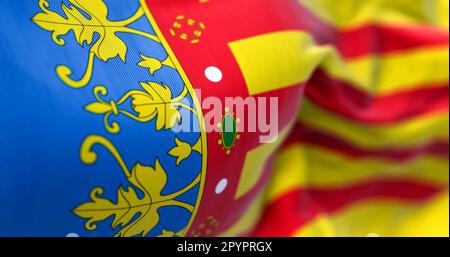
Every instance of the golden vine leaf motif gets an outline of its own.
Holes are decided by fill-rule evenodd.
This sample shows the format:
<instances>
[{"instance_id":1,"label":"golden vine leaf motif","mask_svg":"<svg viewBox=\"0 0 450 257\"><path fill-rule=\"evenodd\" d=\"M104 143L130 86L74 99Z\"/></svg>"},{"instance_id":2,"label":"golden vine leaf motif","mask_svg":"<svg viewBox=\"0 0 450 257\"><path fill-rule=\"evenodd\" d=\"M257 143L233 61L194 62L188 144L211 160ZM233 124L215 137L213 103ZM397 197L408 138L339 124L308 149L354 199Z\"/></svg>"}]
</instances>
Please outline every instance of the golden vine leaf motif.
<instances>
[{"instance_id":1,"label":"golden vine leaf motif","mask_svg":"<svg viewBox=\"0 0 450 257\"><path fill-rule=\"evenodd\" d=\"M186 94L185 87L182 94L176 98L172 99L172 91L165 85L152 82L141 82L141 85L146 92L135 93L130 96L133 98L132 103L133 110L137 112L140 119L151 120L156 117L156 130L169 129L176 125L181 123L181 115L177 107L183 105L179 102Z\"/></svg>"},{"instance_id":2,"label":"golden vine leaf motif","mask_svg":"<svg viewBox=\"0 0 450 257\"><path fill-rule=\"evenodd\" d=\"M142 54L140 54L140 56L142 59L137 65L141 67L146 68L147 68L152 76L154 73L162 68L162 66L166 66L172 68L172 69L176 69L169 56L163 61L160 61L159 59L148 57Z\"/></svg>"},{"instance_id":3,"label":"golden vine leaf motif","mask_svg":"<svg viewBox=\"0 0 450 257\"><path fill-rule=\"evenodd\" d=\"M109 200L100 197L103 192L101 188L95 188L91 193L91 201L83 204L76 208L73 212L80 217L89 219L86 223L86 229L91 230L96 229L95 222L104 220L113 215L114 215L112 226L113 230L119 226L122 228L115 236L131 236L140 235L145 236L156 226L159 221L159 217L158 210L160 207L173 205L172 199L162 196L161 193L167 182L167 176L164 170L157 159L154 168L145 166L137 163L132 170L128 180L134 187L129 187L125 188L120 186L117 193L117 202L114 203ZM141 191L143 194L142 198L139 198L135 188ZM132 219L137 215L137 219Z\"/></svg>"},{"instance_id":4,"label":"golden vine leaf motif","mask_svg":"<svg viewBox=\"0 0 450 257\"><path fill-rule=\"evenodd\" d=\"M96 144L101 145L107 149L117 161L131 186L127 187L119 187L117 193L117 202L115 203L106 198L101 197L103 190L102 188L94 188L90 194L91 201L82 204L73 210L73 213L82 218L88 219L85 224L85 228L89 230L95 230L97 227L96 222L101 221L113 216L112 229L121 228L115 236L127 236L125 237L140 235L145 236L157 225L160 219L158 209L165 206L178 206L185 209L190 213L194 213L194 206L188 203L180 201L176 199L196 186L201 180L201 173L187 185L179 190L170 194L162 195L162 192L168 180L167 175L157 158L154 167L144 166L138 163L130 171L114 145L107 139L98 135L90 135L84 141L81 147L80 153L80 157L83 163L88 164L92 164L97 161L98 155L92 148ZM142 197L139 196L137 192L141 192Z\"/></svg>"},{"instance_id":5,"label":"golden vine leaf motif","mask_svg":"<svg viewBox=\"0 0 450 257\"><path fill-rule=\"evenodd\" d=\"M161 233L158 237L175 237L176 235L177 234L173 231L168 230L164 229L163 229Z\"/></svg>"},{"instance_id":6,"label":"golden vine leaf motif","mask_svg":"<svg viewBox=\"0 0 450 257\"><path fill-rule=\"evenodd\" d=\"M192 149L191 145L186 142L182 141L176 137L175 138L176 146L169 151L168 154L173 156L177 158L176 161L176 162L177 167L180 163L191 155Z\"/></svg>"},{"instance_id":7,"label":"golden vine leaf motif","mask_svg":"<svg viewBox=\"0 0 450 257\"><path fill-rule=\"evenodd\" d=\"M75 88L81 88L86 86L91 81L95 56L104 62L118 56L125 63L127 49L126 45L120 38L116 36L117 32L129 33L145 37L153 41L160 43L159 37L143 31L128 27L126 27L139 19L145 14L143 8L139 7L133 15L125 20L113 21L108 20L108 9L103 0L67 0L71 5L67 5L61 2L61 6L64 16L48 9L50 6L47 0L39 0L39 6L42 12L36 14L32 19L37 25L48 31L52 31L52 38L58 45L64 45L65 41L62 37L73 31L77 42L82 46L86 43L90 48L86 67L84 73L80 79L74 79L71 77L72 71L68 66L60 65L56 67L56 72L61 80L70 87ZM99 35L94 40L94 34Z\"/></svg>"},{"instance_id":8,"label":"golden vine leaf motif","mask_svg":"<svg viewBox=\"0 0 450 257\"><path fill-rule=\"evenodd\" d=\"M140 54L140 56L142 59L143 60L138 63L138 66L148 69L151 75L155 74L153 73L161 69L162 65L163 65L161 61L155 58L148 57L142 54Z\"/></svg>"},{"instance_id":9,"label":"golden vine leaf motif","mask_svg":"<svg viewBox=\"0 0 450 257\"><path fill-rule=\"evenodd\" d=\"M181 114L177 108L184 108L196 114L195 110L180 101L187 95L187 88L184 87L180 95L172 99L171 89L164 85L160 85L153 82L149 82L145 83L141 82L142 87L147 90L131 90L126 93L118 100L104 100L103 98L108 92L106 88L100 85L95 87L93 92L97 102L93 102L85 106L86 111L96 114L103 115L103 121L106 129L111 133L118 133L120 130L120 125L115 121L110 122L109 118L112 114L116 116L121 114L140 122L148 122L156 117L157 131L163 128L167 129L172 127L176 124L181 122ZM131 97L131 107L137 113L129 112L121 106Z\"/></svg>"},{"instance_id":10,"label":"golden vine leaf motif","mask_svg":"<svg viewBox=\"0 0 450 257\"><path fill-rule=\"evenodd\" d=\"M182 229L177 232L175 231L164 229L162 229L161 234L160 234L156 237L181 237L184 233L184 232L186 229L186 227Z\"/></svg>"},{"instance_id":11,"label":"golden vine leaf motif","mask_svg":"<svg viewBox=\"0 0 450 257\"><path fill-rule=\"evenodd\" d=\"M100 59L105 61L118 56L125 62L127 48L124 42L114 34L123 30L123 26L118 25L113 21L109 21L107 17L108 13L108 8L102 0L69 0L70 7L63 3L61 6L66 17L62 16L56 12L50 11L48 2L44 0L40 0L39 4L43 12L37 14L31 19L37 24L44 29L52 32L52 37L55 42L60 45L64 45L65 41L60 37L67 34L71 29L74 33L77 41L81 46L85 41L88 46L92 44L91 51ZM99 38L93 43L95 33L99 34ZM81 11L88 14L90 18L86 17Z\"/></svg>"},{"instance_id":12,"label":"golden vine leaf motif","mask_svg":"<svg viewBox=\"0 0 450 257\"><path fill-rule=\"evenodd\" d=\"M192 146L188 143L183 141L176 137L175 136L175 140L176 146L171 149L168 153L170 155L177 158L176 163L177 167L180 163L191 155L192 151L195 151L201 154L201 144L200 139Z\"/></svg>"}]
</instances>

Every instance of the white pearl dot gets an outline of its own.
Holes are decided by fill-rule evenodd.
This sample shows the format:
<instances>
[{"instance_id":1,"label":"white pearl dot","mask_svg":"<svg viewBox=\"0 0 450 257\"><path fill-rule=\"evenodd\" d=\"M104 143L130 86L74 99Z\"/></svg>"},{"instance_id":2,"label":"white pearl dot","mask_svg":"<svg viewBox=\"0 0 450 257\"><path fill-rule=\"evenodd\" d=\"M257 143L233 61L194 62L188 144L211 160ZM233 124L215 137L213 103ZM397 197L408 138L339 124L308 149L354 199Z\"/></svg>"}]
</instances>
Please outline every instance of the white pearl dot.
<instances>
[{"instance_id":1,"label":"white pearl dot","mask_svg":"<svg viewBox=\"0 0 450 257\"><path fill-rule=\"evenodd\" d=\"M78 237L80 236L76 233L70 233L65 236L67 237Z\"/></svg>"},{"instance_id":2,"label":"white pearl dot","mask_svg":"<svg viewBox=\"0 0 450 257\"><path fill-rule=\"evenodd\" d=\"M214 82L216 83L221 81L223 76L221 70L216 67L212 66L206 68L204 73L205 73L206 78L212 82Z\"/></svg>"},{"instance_id":3,"label":"white pearl dot","mask_svg":"<svg viewBox=\"0 0 450 257\"><path fill-rule=\"evenodd\" d=\"M221 179L216 186L215 191L216 194L220 194L224 191L227 186L228 182L228 180L224 178L225 179Z\"/></svg>"}]
</instances>

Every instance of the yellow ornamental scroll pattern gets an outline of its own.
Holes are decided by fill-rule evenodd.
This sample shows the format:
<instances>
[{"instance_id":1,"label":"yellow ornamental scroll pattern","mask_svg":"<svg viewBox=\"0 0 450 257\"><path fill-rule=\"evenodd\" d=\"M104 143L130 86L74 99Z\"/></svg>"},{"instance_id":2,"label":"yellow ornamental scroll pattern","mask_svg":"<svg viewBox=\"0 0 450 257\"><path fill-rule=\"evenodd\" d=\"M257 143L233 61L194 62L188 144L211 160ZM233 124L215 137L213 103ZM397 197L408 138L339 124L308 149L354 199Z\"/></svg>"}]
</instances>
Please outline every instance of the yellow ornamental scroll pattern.
<instances>
[{"instance_id":1,"label":"yellow ornamental scroll pattern","mask_svg":"<svg viewBox=\"0 0 450 257\"><path fill-rule=\"evenodd\" d=\"M90 47L87 65L83 76L79 80L75 80L70 77L72 71L68 66L61 65L56 68L57 73L61 80L71 87L76 88L81 88L87 85L90 81L92 76L94 56L105 62L118 56L124 62L126 61L127 45L115 34L119 32L136 34L157 42L161 42L158 37L142 31L127 27L144 15L144 11L141 6L129 19L117 21L112 21L108 20L108 9L105 3L101 0L68 0L72 5L61 4L62 9L66 17L60 15L59 13L49 10L50 4L45 0L40 0L39 5L42 12L36 14L31 20L44 29L52 32L52 38L55 43L59 45L65 45L65 41L62 37L73 31L76 40L81 47L85 43ZM94 34L98 34L98 38L94 40ZM83 12L89 15L90 17L85 16Z\"/></svg>"},{"instance_id":2,"label":"yellow ornamental scroll pattern","mask_svg":"<svg viewBox=\"0 0 450 257\"><path fill-rule=\"evenodd\" d=\"M93 189L90 194L91 201L80 205L72 212L83 218L87 219L84 227L88 230L95 230L97 227L96 222L102 221L112 216L114 216L111 226L112 229L120 228L116 235L117 236L129 237L138 235L145 236L159 223L160 217L158 213L158 209L165 206L178 206L186 209L192 214L195 207L189 204L175 199L200 183L201 177L201 173L189 184L183 188L175 192L165 195L161 194L167 182L167 175L157 158L154 167L144 166L137 162L131 171L128 168L120 154L112 143L105 138L97 135L91 135L84 141L80 152L81 160L86 164L92 164L96 162L98 155L91 149L94 145L98 144L103 146L111 153L118 163L131 186L127 187L119 186L117 193L117 200L115 203L108 199L100 197L103 193L103 189L99 187ZM166 236L171 233L164 231L161 233ZM139 198L137 191L141 192L143 196Z\"/></svg>"}]
</instances>

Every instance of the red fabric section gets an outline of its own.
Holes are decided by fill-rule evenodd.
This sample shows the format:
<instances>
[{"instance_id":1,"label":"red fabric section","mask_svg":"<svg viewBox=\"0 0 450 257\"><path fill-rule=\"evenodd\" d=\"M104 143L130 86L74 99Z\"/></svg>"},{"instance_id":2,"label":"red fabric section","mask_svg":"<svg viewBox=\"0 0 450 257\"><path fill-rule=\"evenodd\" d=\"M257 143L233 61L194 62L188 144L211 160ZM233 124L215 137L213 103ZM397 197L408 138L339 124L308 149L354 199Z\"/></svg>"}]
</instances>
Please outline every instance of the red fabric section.
<instances>
[{"instance_id":1,"label":"red fabric section","mask_svg":"<svg viewBox=\"0 0 450 257\"><path fill-rule=\"evenodd\" d=\"M427 26L412 25L388 25L366 24L362 26L351 30L338 32L335 42L335 46L340 52L344 58L353 58L368 54L379 53L390 53L418 47L444 46L448 45L449 36L447 31Z\"/></svg>"},{"instance_id":2,"label":"red fabric section","mask_svg":"<svg viewBox=\"0 0 450 257\"><path fill-rule=\"evenodd\" d=\"M330 214L355 203L377 198L384 199L393 199L403 202L419 202L425 200L440 191L442 188L410 181L399 181L380 180L361 183L341 188L318 189L310 188L302 188L287 193L266 207L264 212L264 216L255 230L249 235L256 236L289 236L308 222L313 220L319 214Z\"/></svg>"},{"instance_id":3,"label":"red fabric section","mask_svg":"<svg viewBox=\"0 0 450 257\"><path fill-rule=\"evenodd\" d=\"M388 160L401 162L406 161L421 155L431 155L447 159L449 159L449 146L448 142L437 141L435 142L431 142L425 145L406 149L396 149L391 147L382 149L365 149L354 145L326 132L298 123L293 129L283 146L286 147L295 143L300 143L312 145L316 145L320 147L341 153L356 159L370 157L386 158Z\"/></svg>"},{"instance_id":4,"label":"red fabric section","mask_svg":"<svg viewBox=\"0 0 450 257\"><path fill-rule=\"evenodd\" d=\"M418 88L381 96L372 96L367 93L357 89L353 86L346 83L329 77L322 70L317 70L308 83L305 89L306 97L316 104L328 110L358 122L377 125L399 122L411 118L430 113L441 112L448 112L449 104L449 96L448 83L433 85L421 86Z\"/></svg>"}]
</instances>

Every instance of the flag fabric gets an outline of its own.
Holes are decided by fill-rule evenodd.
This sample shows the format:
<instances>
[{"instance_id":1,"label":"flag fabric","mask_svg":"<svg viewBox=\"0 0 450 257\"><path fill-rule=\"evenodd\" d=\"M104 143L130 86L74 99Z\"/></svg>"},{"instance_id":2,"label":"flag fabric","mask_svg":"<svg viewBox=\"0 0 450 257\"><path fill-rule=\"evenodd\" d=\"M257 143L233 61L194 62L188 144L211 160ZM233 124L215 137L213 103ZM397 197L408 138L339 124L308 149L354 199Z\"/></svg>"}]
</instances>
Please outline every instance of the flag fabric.
<instances>
[{"instance_id":1,"label":"flag fabric","mask_svg":"<svg viewBox=\"0 0 450 257\"><path fill-rule=\"evenodd\" d=\"M313 17L330 26L331 34L317 36L330 37L317 45L317 49L326 48L330 43L333 49L327 59L318 65L306 85L305 96L298 119L291 134L277 155L274 174L264 200L262 218L250 234L264 236L448 236L449 225L448 188L449 155L448 136L448 76L449 72L448 33L448 1L329 1L325 0L311 1L306 0L299 2Z\"/></svg>"},{"instance_id":2,"label":"flag fabric","mask_svg":"<svg viewBox=\"0 0 450 257\"><path fill-rule=\"evenodd\" d=\"M340 0L56 0L18 1L0 1L0 88L2 119L0 126L0 236L448 236L449 118L448 2L441 0Z\"/></svg>"}]
</instances>

